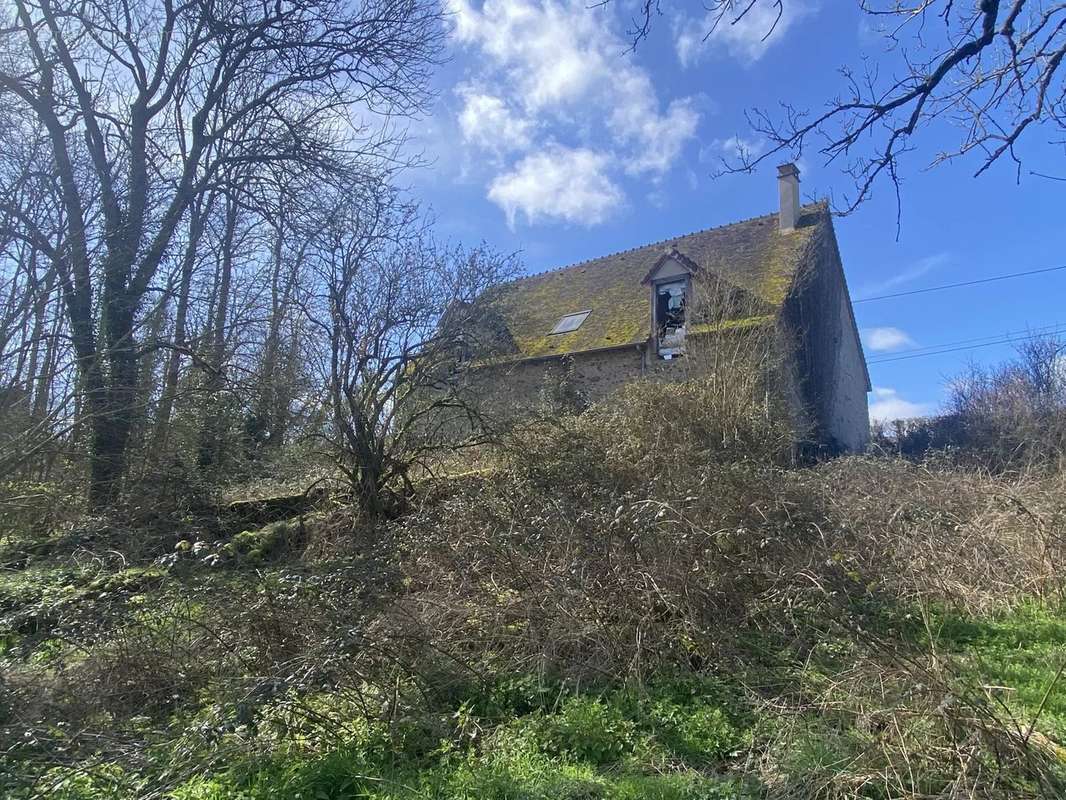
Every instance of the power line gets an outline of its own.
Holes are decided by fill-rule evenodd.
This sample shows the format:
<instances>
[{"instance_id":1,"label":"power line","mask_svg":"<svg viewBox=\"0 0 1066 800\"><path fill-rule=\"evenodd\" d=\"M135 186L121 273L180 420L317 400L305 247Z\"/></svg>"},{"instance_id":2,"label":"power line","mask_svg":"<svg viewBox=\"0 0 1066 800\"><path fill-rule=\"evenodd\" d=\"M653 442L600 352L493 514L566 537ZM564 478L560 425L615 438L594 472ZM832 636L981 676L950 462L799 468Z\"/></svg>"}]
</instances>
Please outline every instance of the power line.
<instances>
[{"instance_id":1,"label":"power line","mask_svg":"<svg viewBox=\"0 0 1066 800\"><path fill-rule=\"evenodd\" d=\"M973 340L962 340L963 342L970 341L980 341L976 344L949 343L916 349L924 352L909 351L901 354L870 360L869 365L940 355L998 345L1022 342L1066 331L1066 323L1060 323L1021 335L1008 333L997 339L989 341Z\"/></svg>"},{"instance_id":2,"label":"power line","mask_svg":"<svg viewBox=\"0 0 1066 800\"><path fill-rule=\"evenodd\" d=\"M976 285L999 281L1007 279L1034 275L1066 270L1066 265L1018 272L961 282L941 285L894 293L858 299L853 301L854 304L876 301L932 292Z\"/></svg>"},{"instance_id":3,"label":"power line","mask_svg":"<svg viewBox=\"0 0 1066 800\"><path fill-rule=\"evenodd\" d=\"M1036 336L1056 333L1066 325L1066 323L1053 323L1035 328L1029 328L1025 330L1002 332L997 334L940 343L934 345L922 346L895 351L880 357L884 358L895 358L903 355L918 354L929 351L936 351L946 348L977 343L997 344L1006 339L1021 336Z\"/></svg>"}]
</instances>

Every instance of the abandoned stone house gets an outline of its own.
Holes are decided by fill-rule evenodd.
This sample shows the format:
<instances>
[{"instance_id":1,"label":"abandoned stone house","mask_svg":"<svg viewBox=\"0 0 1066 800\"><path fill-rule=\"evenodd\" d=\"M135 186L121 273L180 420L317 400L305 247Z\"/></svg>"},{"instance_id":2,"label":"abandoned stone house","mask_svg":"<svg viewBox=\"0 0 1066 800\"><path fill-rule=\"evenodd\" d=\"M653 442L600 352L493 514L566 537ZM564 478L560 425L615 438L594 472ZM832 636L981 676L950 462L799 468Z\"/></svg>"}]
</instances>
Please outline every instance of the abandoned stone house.
<instances>
[{"instance_id":1,"label":"abandoned stone house","mask_svg":"<svg viewBox=\"0 0 1066 800\"><path fill-rule=\"evenodd\" d=\"M533 402L544 383L564 372L589 400L599 400L630 380L681 378L708 361L693 357L702 341L718 348L731 333L769 328L781 343L789 404L802 419L807 438L833 450L862 450L868 437L867 394L871 388L830 214L826 203L800 205L798 169L790 164L778 168L779 212L706 230L512 281L493 290L484 300L492 330L492 357L478 359L478 384L515 405Z\"/></svg>"}]
</instances>

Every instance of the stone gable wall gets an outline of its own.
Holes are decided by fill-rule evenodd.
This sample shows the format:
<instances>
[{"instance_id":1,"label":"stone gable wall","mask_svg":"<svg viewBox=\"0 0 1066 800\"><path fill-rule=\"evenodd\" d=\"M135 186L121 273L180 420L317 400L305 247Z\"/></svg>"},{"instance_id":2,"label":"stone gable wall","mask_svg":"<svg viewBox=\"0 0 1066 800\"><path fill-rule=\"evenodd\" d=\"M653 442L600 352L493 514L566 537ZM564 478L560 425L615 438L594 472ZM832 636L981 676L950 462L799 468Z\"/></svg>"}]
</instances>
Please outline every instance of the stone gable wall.
<instances>
[{"instance_id":1,"label":"stone gable wall","mask_svg":"<svg viewBox=\"0 0 1066 800\"><path fill-rule=\"evenodd\" d=\"M827 226L825 232L813 243L808 269L798 277L795 289L786 302L783 317L799 344L796 360L798 380L813 421L812 439L839 451L862 451L869 439L867 386L861 348L852 320L842 265L832 228Z\"/></svg>"}]
</instances>

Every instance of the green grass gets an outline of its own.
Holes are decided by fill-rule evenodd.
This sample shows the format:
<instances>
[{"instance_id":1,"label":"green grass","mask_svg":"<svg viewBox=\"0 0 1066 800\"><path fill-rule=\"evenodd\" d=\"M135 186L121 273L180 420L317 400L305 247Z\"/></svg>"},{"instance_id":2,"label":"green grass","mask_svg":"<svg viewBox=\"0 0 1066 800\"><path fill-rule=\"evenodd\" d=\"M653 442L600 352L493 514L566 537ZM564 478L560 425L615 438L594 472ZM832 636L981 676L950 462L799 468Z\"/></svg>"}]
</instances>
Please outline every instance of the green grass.
<instances>
[{"instance_id":1,"label":"green grass","mask_svg":"<svg viewBox=\"0 0 1066 800\"><path fill-rule=\"evenodd\" d=\"M464 703L450 714L350 726L351 735L326 749L293 731L278 740L269 755L232 759L227 767L185 780L171 795L177 800L552 800L742 800L757 796L752 781L729 774L734 752L748 742L747 713L718 705L721 689L713 682L666 683L643 693L620 690L604 693L572 692L558 685L535 693L531 682L519 681L520 690L513 684L489 690L477 703ZM56 800L117 800L147 786L152 775L129 775L112 763L92 770L51 770L46 782ZM181 765L180 746L145 755L164 773L167 763ZM493 713L492 718L475 715L474 706ZM505 706L512 698L523 711ZM33 797L15 792L11 798Z\"/></svg>"},{"instance_id":2,"label":"green grass","mask_svg":"<svg viewBox=\"0 0 1066 800\"><path fill-rule=\"evenodd\" d=\"M723 777L732 753L745 743L744 715L720 705L715 684L664 684L644 693L621 690L605 693L571 692L560 686L537 687L530 681L511 681L459 705L452 713L441 716L449 722L433 736L420 721L365 728L362 738L326 756L289 756L249 770L247 765L230 770L204 797L214 800L268 799L297 796L331 798L368 797L395 800L527 798L660 798L742 798L740 783ZM194 792L187 800L201 800ZM201 793L209 783L195 788Z\"/></svg>"},{"instance_id":3,"label":"green grass","mask_svg":"<svg viewBox=\"0 0 1066 800\"><path fill-rule=\"evenodd\" d=\"M939 649L954 656L962 667L963 675L1002 699L1018 721L1026 726L1036 720L1036 729L1066 743L1066 675L1058 674L1066 662L1066 607L1045 606L1033 603L990 617L981 618L947 614L941 615L932 625L933 639Z\"/></svg>"},{"instance_id":4,"label":"green grass","mask_svg":"<svg viewBox=\"0 0 1066 800\"><path fill-rule=\"evenodd\" d=\"M563 753L548 753L533 726L513 725L496 732L483 747L460 751L443 747L424 763L411 765L385 764L369 759L360 748L340 750L316 757L279 757L268 763L238 767L219 775L191 780L175 792L175 800L289 800L293 798L313 798L317 800L347 800L352 797L378 800L552 800L607 798L622 800L737 800L754 796L744 781L676 764L661 772L638 760L618 758L603 762L603 751L598 751L592 760Z\"/></svg>"}]
</instances>

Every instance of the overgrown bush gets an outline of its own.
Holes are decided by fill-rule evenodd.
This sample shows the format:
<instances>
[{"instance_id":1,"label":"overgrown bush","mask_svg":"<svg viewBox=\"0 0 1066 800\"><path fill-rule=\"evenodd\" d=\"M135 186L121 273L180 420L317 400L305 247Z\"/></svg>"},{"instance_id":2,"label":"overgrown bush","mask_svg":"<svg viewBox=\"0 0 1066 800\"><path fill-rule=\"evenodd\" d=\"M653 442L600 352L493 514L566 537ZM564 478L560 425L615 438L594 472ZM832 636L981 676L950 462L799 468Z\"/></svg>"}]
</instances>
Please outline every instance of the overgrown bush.
<instances>
[{"instance_id":1,"label":"overgrown bush","mask_svg":"<svg viewBox=\"0 0 1066 800\"><path fill-rule=\"evenodd\" d=\"M1014 359L991 369L974 365L951 383L946 413L931 418L895 421L889 430L875 430L875 440L885 449L913 458L944 457L965 467L985 469L993 472L1018 474L1034 470L1050 475L1066 468L1066 343L1055 337L1039 337L1020 344Z\"/></svg>"},{"instance_id":2,"label":"overgrown bush","mask_svg":"<svg viewBox=\"0 0 1066 800\"><path fill-rule=\"evenodd\" d=\"M430 643L458 661L489 660L497 669L637 681L660 669L698 669L734 652L751 631L791 637L815 615L852 607L909 608L912 603L946 603L979 611L1034 594L1050 596L1059 591L1066 513L1061 476L1006 481L959 469L939 470L901 460L852 457L805 469L779 467L788 449L774 422L752 414L744 426L701 411L701 383L634 385L616 400L523 436L504 469L414 513L393 528L409 588L379 625L396 625L406 643Z\"/></svg>"},{"instance_id":3,"label":"overgrown bush","mask_svg":"<svg viewBox=\"0 0 1066 800\"><path fill-rule=\"evenodd\" d=\"M79 518L82 512L82 504L77 495L77 486L57 481L48 482L12 480L0 483L0 547L8 547L16 542L25 547L43 539L48 532Z\"/></svg>"},{"instance_id":4,"label":"overgrown bush","mask_svg":"<svg viewBox=\"0 0 1066 800\"><path fill-rule=\"evenodd\" d=\"M32 735L10 750L21 769L83 768L87 760L120 765L141 794L179 791L176 797L225 799L357 794L381 798L744 797L755 780L761 796L787 798L1032 796L1055 779L1055 752L1038 737L1055 735L1060 706L1035 699L1047 685L1006 700L985 690L937 634L947 613L991 615L1038 598L1053 605L1062 595L1066 494L1061 473L1007 477L891 458L848 458L801 468L791 465L789 438L779 416L719 402L708 378L673 384L638 384L578 415L519 430L492 472L429 483L406 517L351 533L356 517L343 511L310 527L308 547L291 548L284 523L237 536L233 548L263 552L262 560L205 558L189 552L135 568L112 556L89 569L41 577L73 588L9 594L4 619L46 610L52 626L33 636L11 630L25 666L5 672L7 717ZM77 721L77 735L59 735L56 720Z\"/></svg>"},{"instance_id":5,"label":"overgrown bush","mask_svg":"<svg viewBox=\"0 0 1066 800\"><path fill-rule=\"evenodd\" d=\"M552 422L518 430L505 448L505 466L512 474L540 485L565 485L571 482L617 491L653 492L656 488L690 480L683 472L733 464L768 466L790 463L793 433L786 420L763 405L721 390L721 384L731 378L728 374L674 382L640 382L624 386L619 392L581 414L556 418Z\"/></svg>"}]
</instances>

